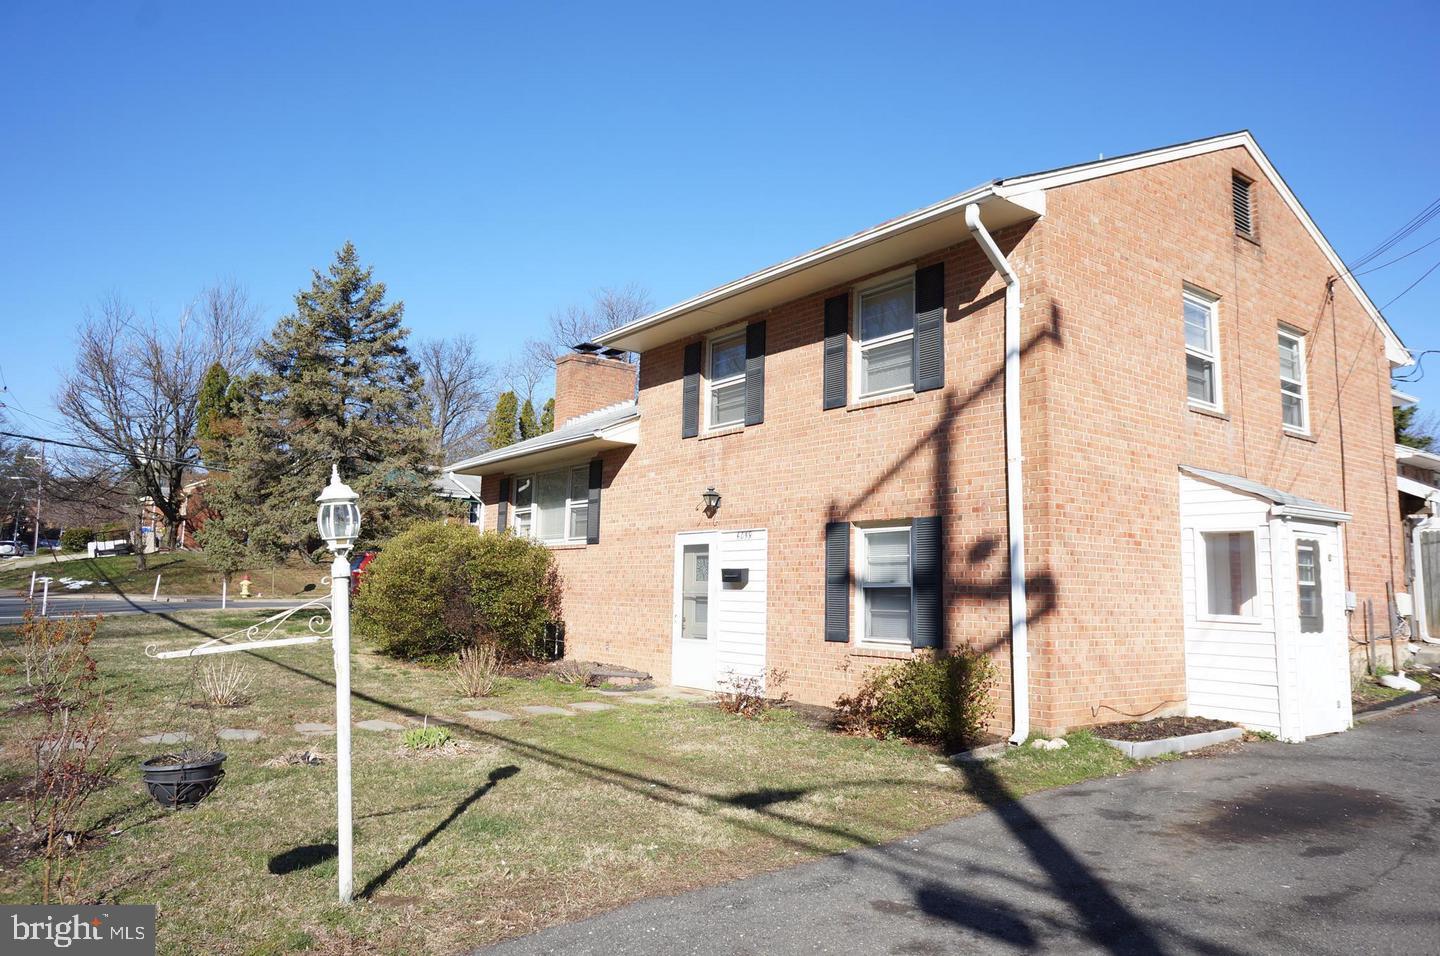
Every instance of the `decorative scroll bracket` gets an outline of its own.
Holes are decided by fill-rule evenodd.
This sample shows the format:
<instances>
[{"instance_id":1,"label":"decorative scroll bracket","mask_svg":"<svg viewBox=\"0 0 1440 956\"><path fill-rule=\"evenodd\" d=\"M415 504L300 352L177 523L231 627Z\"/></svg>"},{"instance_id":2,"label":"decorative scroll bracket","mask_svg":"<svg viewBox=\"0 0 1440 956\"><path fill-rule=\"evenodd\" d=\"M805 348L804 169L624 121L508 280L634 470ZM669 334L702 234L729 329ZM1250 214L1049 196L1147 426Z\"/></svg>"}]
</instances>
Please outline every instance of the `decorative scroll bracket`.
<instances>
[{"instance_id":1,"label":"decorative scroll bracket","mask_svg":"<svg viewBox=\"0 0 1440 956\"><path fill-rule=\"evenodd\" d=\"M170 659L255 650L266 648L314 643L333 639L333 612L329 599L317 599L288 609L248 627L220 636L195 647L161 651L156 643L145 647L145 655L153 659ZM307 626L311 633L296 636L272 637L288 620L309 611Z\"/></svg>"}]
</instances>

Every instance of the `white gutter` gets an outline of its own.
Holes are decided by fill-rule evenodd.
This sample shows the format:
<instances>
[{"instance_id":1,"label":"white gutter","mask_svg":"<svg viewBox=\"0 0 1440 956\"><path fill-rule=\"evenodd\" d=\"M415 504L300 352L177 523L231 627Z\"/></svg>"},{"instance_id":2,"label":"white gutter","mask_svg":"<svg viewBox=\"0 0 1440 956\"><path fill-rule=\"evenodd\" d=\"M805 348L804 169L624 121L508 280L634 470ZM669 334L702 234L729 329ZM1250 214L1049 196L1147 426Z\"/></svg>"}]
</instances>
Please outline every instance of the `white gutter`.
<instances>
[{"instance_id":1,"label":"white gutter","mask_svg":"<svg viewBox=\"0 0 1440 956\"><path fill-rule=\"evenodd\" d=\"M1006 462L1006 488L1009 544L1010 616L1013 728L1010 743L1023 744L1030 732L1028 674L1028 607L1025 575L1020 400L1020 290L1018 277L982 222L978 203L965 206L966 225L995 269L1005 280L1004 315L1005 364L1004 371L1004 406Z\"/></svg>"}]
</instances>

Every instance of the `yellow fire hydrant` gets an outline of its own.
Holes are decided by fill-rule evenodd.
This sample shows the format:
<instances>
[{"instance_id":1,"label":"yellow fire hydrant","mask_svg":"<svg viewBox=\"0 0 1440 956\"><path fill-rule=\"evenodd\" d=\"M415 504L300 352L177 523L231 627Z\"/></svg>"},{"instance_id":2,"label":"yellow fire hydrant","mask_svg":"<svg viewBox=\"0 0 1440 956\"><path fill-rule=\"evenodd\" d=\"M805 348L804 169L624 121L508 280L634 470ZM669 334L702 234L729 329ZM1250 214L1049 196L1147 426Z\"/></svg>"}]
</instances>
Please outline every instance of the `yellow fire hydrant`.
<instances>
[{"instance_id":1,"label":"yellow fire hydrant","mask_svg":"<svg viewBox=\"0 0 1440 956\"><path fill-rule=\"evenodd\" d=\"M248 576L243 578L240 583L240 598L250 598L250 580Z\"/></svg>"}]
</instances>

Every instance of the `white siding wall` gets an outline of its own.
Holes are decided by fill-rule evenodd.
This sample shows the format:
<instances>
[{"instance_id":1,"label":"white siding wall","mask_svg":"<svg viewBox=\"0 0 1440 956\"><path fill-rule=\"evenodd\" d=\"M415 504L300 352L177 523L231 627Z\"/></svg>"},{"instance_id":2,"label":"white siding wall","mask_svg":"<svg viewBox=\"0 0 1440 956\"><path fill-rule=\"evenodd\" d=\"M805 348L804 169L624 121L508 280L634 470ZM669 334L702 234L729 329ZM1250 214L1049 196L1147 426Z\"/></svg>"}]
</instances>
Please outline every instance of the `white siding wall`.
<instances>
[{"instance_id":1,"label":"white siding wall","mask_svg":"<svg viewBox=\"0 0 1440 956\"><path fill-rule=\"evenodd\" d=\"M765 677L767 542L765 530L722 532L711 573L719 580L723 568L744 568L748 570L748 580L743 587L719 583L718 614L713 626L716 636L715 683L722 688L730 681L732 674L741 677Z\"/></svg>"},{"instance_id":2,"label":"white siding wall","mask_svg":"<svg viewBox=\"0 0 1440 956\"><path fill-rule=\"evenodd\" d=\"M1268 503L1182 474L1180 478L1183 603L1185 619L1188 714L1235 721L1251 728L1280 733L1280 699ZM1203 556L1197 554L1200 531L1250 531L1255 535L1256 549L1257 623L1202 620L1205 610L1204 582L1200 580Z\"/></svg>"}]
</instances>

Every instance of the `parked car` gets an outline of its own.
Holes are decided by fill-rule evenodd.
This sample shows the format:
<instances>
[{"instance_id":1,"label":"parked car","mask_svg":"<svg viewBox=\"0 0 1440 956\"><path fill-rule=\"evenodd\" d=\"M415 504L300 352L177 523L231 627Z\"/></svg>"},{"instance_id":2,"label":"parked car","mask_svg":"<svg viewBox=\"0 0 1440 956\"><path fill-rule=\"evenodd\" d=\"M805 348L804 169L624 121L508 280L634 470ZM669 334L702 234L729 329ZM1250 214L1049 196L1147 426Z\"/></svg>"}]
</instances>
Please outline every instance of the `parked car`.
<instances>
[{"instance_id":1,"label":"parked car","mask_svg":"<svg viewBox=\"0 0 1440 956\"><path fill-rule=\"evenodd\" d=\"M358 593L363 575L370 564L378 554L378 550L369 550L353 555L350 562L351 570L351 594Z\"/></svg>"},{"instance_id":2,"label":"parked car","mask_svg":"<svg viewBox=\"0 0 1440 956\"><path fill-rule=\"evenodd\" d=\"M30 553L29 547L23 542L12 539L13 540L0 541L0 557L21 557Z\"/></svg>"},{"instance_id":3,"label":"parked car","mask_svg":"<svg viewBox=\"0 0 1440 956\"><path fill-rule=\"evenodd\" d=\"M99 542L95 543L95 556L99 557L106 556L113 556L128 555L133 553L133 549L129 541L117 540L115 541Z\"/></svg>"},{"instance_id":4,"label":"parked car","mask_svg":"<svg viewBox=\"0 0 1440 956\"><path fill-rule=\"evenodd\" d=\"M56 551L60 549L61 545L59 539L41 539L39 542L39 547L41 550Z\"/></svg>"}]
</instances>

